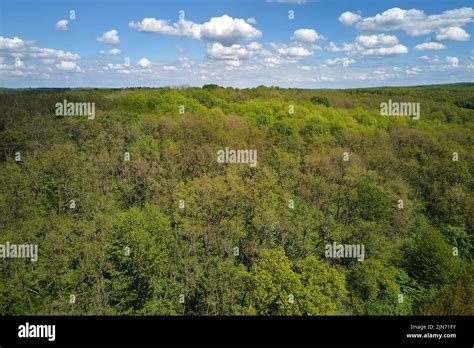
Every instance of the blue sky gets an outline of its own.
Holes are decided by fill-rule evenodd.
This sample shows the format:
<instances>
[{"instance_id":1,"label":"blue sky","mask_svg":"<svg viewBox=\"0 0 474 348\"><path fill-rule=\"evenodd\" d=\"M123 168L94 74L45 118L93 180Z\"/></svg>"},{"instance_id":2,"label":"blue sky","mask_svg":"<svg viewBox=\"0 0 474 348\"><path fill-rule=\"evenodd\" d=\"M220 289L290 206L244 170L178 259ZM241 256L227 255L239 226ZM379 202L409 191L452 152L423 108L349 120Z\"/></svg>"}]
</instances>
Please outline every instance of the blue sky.
<instances>
[{"instance_id":1,"label":"blue sky","mask_svg":"<svg viewBox=\"0 0 474 348\"><path fill-rule=\"evenodd\" d=\"M250 87L260 85L276 85L284 87L321 88L340 88L391 85L409 85L473 81L474 55L472 40L472 24L474 17L471 1L420 1L256 0L226 1L208 0L166 1L150 0L120 1L88 0L77 1L0 0L0 87L102 87L202 85L208 83L238 87ZM71 18L72 9L76 18Z\"/></svg>"}]
</instances>

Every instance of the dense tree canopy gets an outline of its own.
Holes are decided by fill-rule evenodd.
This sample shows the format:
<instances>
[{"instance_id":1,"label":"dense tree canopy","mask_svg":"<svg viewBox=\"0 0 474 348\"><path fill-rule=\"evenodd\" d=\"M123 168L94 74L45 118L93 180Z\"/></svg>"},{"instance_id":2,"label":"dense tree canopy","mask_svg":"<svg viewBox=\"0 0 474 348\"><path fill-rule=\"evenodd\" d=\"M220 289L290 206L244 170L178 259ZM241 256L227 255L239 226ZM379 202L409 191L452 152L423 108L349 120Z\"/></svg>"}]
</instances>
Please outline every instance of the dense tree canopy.
<instances>
[{"instance_id":1,"label":"dense tree canopy","mask_svg":"<svg viewBox=\"0 0 474 348\"><path fill-rule=\"evenodd\" d=\"M472 106L473 84L418 87L333 90L305 90L261 87L243 90L209 85L200 88L33 90L1 90L0 100L0 243L38 244L38 262L17 258L3 258L0 285L0 314L223 315L326 315L474 314L472 295L474 204L472 173L474 169L474 122ZM380 116L380 103L390 100L421 103L421 117ZM95 119L79 116L54 116L55 104L61 102L95 102ZM217 152L226 149L257 150L256 167L245 163L218 163ZM364 245L365 259L327 257L326 245Z\"/></svg>"}]
</instances>

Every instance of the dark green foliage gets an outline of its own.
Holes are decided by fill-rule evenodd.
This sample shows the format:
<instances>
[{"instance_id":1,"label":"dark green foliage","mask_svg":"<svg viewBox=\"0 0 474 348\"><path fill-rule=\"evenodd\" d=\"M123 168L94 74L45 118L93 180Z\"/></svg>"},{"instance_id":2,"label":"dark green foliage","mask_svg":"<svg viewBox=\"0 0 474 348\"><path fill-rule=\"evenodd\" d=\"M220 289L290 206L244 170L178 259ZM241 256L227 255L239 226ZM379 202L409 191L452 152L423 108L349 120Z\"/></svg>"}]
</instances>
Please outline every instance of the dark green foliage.
<instances>
[{"instance_id":1,"label":"dark green foliage","mask_svg":"<svg viewBox=\"0 0 474 348\"><path fill-rule=\"evenodd\" d=\"M424 315L450 315L454 314L461 315L474 315L474 264L472 261L471 264L466 270L464 276L453 284L445 286L438 292L434 298L431 298L422 304L417 314Z\"/></svg>"},{"instance_id":2,"label":"dark green foliage","mask_svg":"<svg viewBox=\"0 0 474 348\"><path fill-rule=\"evenodd\" d=\"M446 243L439 231L429 226L419 225L412 238L407 241L407 245L405 251L405 265L410 275L419 282L423 284L428 284L437 286L445 284L450 284L458 279L462 271L462 265L459 257L454 256L452 246Z\"/></svg>"},{"instance_id":3,"label":"dark green foliage","mask_svg":"<svg viewBox=\"0 0 474 348\"><path fill-rule=\"evenodd\" d=\"M309 100L314 104L319 104L327 106L325 107L330 107L330 105L329 100L325 97L318 96L314 96Z\"/></svg>"}]
</instances>

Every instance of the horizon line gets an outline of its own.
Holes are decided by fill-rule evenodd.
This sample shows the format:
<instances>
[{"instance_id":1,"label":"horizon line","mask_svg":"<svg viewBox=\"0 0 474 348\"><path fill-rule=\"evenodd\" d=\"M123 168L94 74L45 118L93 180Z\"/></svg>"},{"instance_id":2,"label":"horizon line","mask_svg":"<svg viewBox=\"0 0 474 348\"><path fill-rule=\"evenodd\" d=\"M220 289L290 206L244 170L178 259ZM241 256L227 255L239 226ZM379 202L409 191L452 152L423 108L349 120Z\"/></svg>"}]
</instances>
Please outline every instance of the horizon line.
<instances>
[{"instance_id":1,"label":"horizon line","mask_svg":"<svg viewBox=\"0 0 474 348\"><path fill-rule=\"evenodd\" d=\"M184 89L199 88L201 89L205 86L215 86L218 88L243 90L261 88L275 88L289 90L295 89L300 90L338 90L361 89L388 88L403 88L424 87L437 86L460 85L467 85L471 84L474 85L474 81L467 81L465 82L439 83L416 85L385 85L366 87L350 87L332 88L328 87L316 88L294 87L284 87L272 85L261 85L253 87L242 87L244 88L229 86L222 86L214 83L204 84L200 86L185 85L169 86L134 86L112 87L95 87L91 86L79 87L6 87L0 86L0 89L13 90L68 90L91 89L165 89Z\"/></svg>"}]
</instances>

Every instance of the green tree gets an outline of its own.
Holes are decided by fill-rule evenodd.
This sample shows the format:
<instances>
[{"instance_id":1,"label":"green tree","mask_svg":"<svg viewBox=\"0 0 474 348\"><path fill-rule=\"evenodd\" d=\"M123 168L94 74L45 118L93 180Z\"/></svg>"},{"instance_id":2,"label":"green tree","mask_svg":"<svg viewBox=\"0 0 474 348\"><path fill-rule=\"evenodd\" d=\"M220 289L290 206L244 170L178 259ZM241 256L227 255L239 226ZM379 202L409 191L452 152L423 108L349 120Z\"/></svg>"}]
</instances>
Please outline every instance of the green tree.
<instances>
[{"instance_id":1,"label":"green tree","mask_svg":"<svg viewBox=\"0 0 474 348\"><path fill-rule=\"evenodd\" d=\"M405 254L405 266L409 274L422 284L429 286L430 285L438 286L452 283L460 276L462 269L462 264L459 257L453 253L453 247L446 243L439 231L425 223L421 223L416 228L418 229L411 238L406 243L404 248Z\"/></svg>"},{"instance_id":2,"label":"green tree","mask_svg":"<svg viewBox=\"0 0 474 348\"><path fill-rule=\"evenodd\" d=\"M474 262L471 262L471 265L467 269L463 277L453 284L443 287L433 299L430 299L423 304L418 311L418 314L425 315L437 315L441 316L446 315L474 315Z\"/></svg>"},{"instance_id":3,"label":"green tree","mask_svg":"<svg viewBox=\"0 0 474 348\"><path fill-rule=\"evenodd\" d=\"M314 96L309 100L314 104L321 104L327 106L325 107L330 107L330 105L329 100L325 97L318 96Z\"/></svg>"},{"instance_id":4,"label":"green tree","mask_svg":"<svg viewBox=\"0 0 474 348\"><path fill-rule=\"evenodd\" d=\"M260 258L252 268L253 286L253 303L259 315L326 315L337 314L338 305L347 294L344 275L331 267L325 262L318 260L314 255L299 261L295 268L282 249L263 249Z\"/></svg>"},{"instance_id":5,"label":"green tree","mask_svg":"<svg viewBox=\"0 0 474 348\"><path fill-rule=\"evenodd\" d=\"M131 314L176 314L179 307L179 292L174 283L175 272L173 258L174 235L170 227L168 219L161 213L157 207L147 203L143 209L134 207L123 213L119 217L115 233L116 242L111 250L111 258L115 266L111 274L111 293L110 300L112 305L117 307L119 312Z\"/></svg>"}]
</instances>

